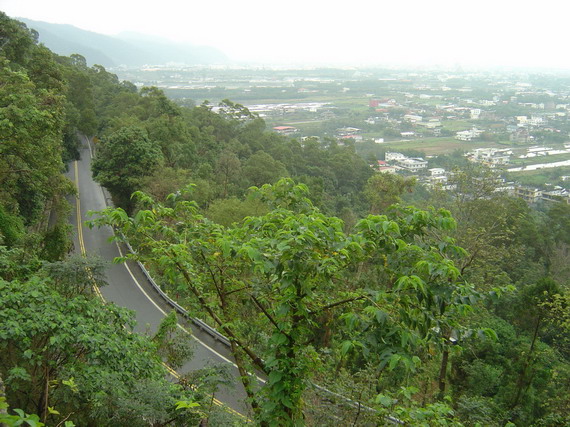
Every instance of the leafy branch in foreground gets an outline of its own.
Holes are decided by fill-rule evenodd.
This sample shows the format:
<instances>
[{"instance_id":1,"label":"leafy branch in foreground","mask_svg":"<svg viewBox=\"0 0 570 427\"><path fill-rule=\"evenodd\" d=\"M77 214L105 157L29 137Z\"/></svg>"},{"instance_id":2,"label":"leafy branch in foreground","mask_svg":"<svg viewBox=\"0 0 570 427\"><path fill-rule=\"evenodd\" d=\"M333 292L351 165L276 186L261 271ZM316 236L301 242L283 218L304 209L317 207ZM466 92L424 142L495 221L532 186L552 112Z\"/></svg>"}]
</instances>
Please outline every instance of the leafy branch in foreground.
<instances>
[{"instance_id":1,"label":"leafy branch in foreground","mask_svg":"<svg viewBox=\"0 0 570 427\"><path fill-rule=\"evenodd\" d=\"M452 259L464 254L451 240L429 241L427 230L452 229L455 223L447 211L431 212L408 208L398 209L392 220L385 216L370 216L358 223L355 234L345 235L341 219L324 215L307 198L308 188L283 178L276 184L251 189L252 194L271 209L265 215L246 218L242 224L226 227L213 223L198 213L197 204L188 200L186 192L170 195L164 205L139 192L133 195L141 209L131 218L121 209L106 209L90 225L112 225L122 232L116 239L127 238L138 251L127 256L156 265L174 290L185 292L230 340L231 349L256 416L260 423L268 425L302 425L304 421L302 396L314 370L322 361L311 343L318 328L320 316L329 310L341 315L350 325L345 331L353 336L352 342L364 349L369 359L378 363L380 371L387 364L393 368L400 362L420 363L412 351L430 343L445 352L455 329L459 328L458 318L466 313L474 300L473 290L461 281ZM356 280L343 290L341 284L349 282L356 269L365 269L374 280L362 287ZM267 383L261 388L254 387L249 373L256 369L267 375ZM265 346L255 343L254 329L261 330L268 341ZM444 393L446 362L443 358L439 386ZM341 348L344 355L352 349L346 342Z\"/></svg>"}]
</instances>

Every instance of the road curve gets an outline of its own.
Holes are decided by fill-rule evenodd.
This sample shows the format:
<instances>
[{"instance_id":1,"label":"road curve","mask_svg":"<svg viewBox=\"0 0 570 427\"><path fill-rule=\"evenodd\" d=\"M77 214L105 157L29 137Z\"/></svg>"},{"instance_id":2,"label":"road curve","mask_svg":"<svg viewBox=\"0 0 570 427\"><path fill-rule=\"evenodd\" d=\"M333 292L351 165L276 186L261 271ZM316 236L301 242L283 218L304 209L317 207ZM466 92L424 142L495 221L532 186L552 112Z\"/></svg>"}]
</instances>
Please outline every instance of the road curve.
<instances>
[{"instance_id":1,"label":"road curve","mask_svg":"<svg viewBox=\"0 0 570 427\"><path fill-rule=\"evenodd\" d=\"M89 255L97 255L109 263L106 273L108 285L100 289L103 299L134 311L137 323L135 331L141 333L149 332L154 333L163 318L171 309L150 284L136 263L131 262L118 264L111 263L114 258L122 255L126 249L108 240L113 234L112 228L107 227L90 229L84 225L85 220L93 219L87 216L87 212L104 210L108 202L101 187L93 181L91 171L91 152L88 139L82 136L82 145L80 151L81 159L73 164L67 176L77 184L78 196L73 203L75 204L71 221L77 231L74 237L74 244L77 252L83 252ZM235 388L225 388L216 393L216 400L227 406L230 411L250 418L247 406L244 401L245 393L236 367L226 346L213 339L210 335L194 329L188 336L193 342L194 352L193 358L177 371L182 374L215 364L228 364L235 379ZM189 325L179 324L184 330L189 331Z\"/></svg>"}]
</instances>

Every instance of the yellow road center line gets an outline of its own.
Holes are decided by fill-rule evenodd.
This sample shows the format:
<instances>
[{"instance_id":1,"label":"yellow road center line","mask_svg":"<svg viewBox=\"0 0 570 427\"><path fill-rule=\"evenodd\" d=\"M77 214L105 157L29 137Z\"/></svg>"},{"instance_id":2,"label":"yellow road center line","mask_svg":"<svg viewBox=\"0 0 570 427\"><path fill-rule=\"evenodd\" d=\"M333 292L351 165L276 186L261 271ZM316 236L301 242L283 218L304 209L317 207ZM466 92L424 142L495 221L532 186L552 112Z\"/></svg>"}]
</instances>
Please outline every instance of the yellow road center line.
<instances>
[{"instance_id":1,"label":"yellow road center line","mask_svg":"<svg viewBox=\"0 0 570 427\"><path fill-rule=\"evenodd\" d=\"M76 206L77 232L81 255L86 256L86 252L83 235L83 229L81 211L79 185L78 170L78 165L77 161L74 161L74 166L75 184L77 192L76 199ZM248 422L252 422L248 417L233 409L226 405L218 399L214 398L213 401L216 405L221 407L228 412L241 418ZM236 366L233 362L223 356L204 343L189 331L179 324L176 325L197 341L227 362ZM166 316L166 314L150 297L139 284L126 262L124 264L132 278L139 288L147 298L162 314ZM96 283L91 271L88 271L88 274L93 283L93 288L95 292L102 301L106 302L99 288ZM179 373L162 361L163 366L167 369L172 376L179 380L181 376ZM120 255L123 258L123 254L117 242L116 244ZM192 388L195 389L194 385Z\"/></svg>"},{"instance_id":2,"label":"yellow road center line","mask_svg":"<svg viewBox=\"0 0 570 427\"><path fill-rule=\"evenodd\" d=\"M228 359L213 349L202 341L188 330L178 323L177 326L183 331L206 348L228 363L232 364L235 368L237 366L234 362ZM135 283L141 291L154 306L165 316L168 314L160 307L156 304L138 282L127 263L125 261L124 265ZM229 407L219 400L214 398L214 403L219 406L223 407L227 411L249 422L253 422L247 416ZM176 371L169 367L167 368L178 380L180 376ZM118 243L115 242L121 257L125 257ZM261 380L265 382L262 378Z\"/></svg>"},{"instance_id":3,"label":"yellow road center line","mask_svg":"<svg viewBox=\"0 0 570 427\"><path fill-rule=\"evenodd\" d=\"M216 405L221 407L228 412L241 418L249 422L253 421L242 414L235 410L227 406L222 402L216 398L214 398L213 401ZM180 374L168 365L162 361L163 366L167 369L172 376L179 380L183 377ZM196 391L197 387L191 384L191 389Z\"/></svg>"},{"instance_id":4,"label":"yellow road center line","mask_svg":"<svg viewBox=\"0 0 570 427\"><path fill-rule=\"evenodd\" d=\"M81 212L80 192L79 187L78 162L74 160L74 166L75 184L77 193L76 198L76 206L77 228L78 240L82 256L86 257L86 252L83 235L83 228ZM88 274L93 283L93 288L96 294L105 302L105 300L100 290L96 284L93 276L91 271L89 269Z\"/></svg>"}]
</instances>

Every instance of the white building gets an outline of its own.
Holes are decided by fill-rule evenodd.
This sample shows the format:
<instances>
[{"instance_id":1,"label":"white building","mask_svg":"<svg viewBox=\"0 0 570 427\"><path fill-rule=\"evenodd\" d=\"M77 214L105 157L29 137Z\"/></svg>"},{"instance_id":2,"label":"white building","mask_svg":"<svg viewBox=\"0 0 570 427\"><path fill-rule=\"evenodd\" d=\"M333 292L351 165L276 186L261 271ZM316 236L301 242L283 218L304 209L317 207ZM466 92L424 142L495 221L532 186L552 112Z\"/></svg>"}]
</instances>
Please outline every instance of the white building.
<instances>
[{"instance_id":1,"label":"white building","mask_svg":"<svg viewBox=\"0 0 570 427\"><path fill-rule=\"evenodd\" d=\"M447 185L448 179L449 178L445 175L441 175L443 176L430 176L428 179L427 183L429 187L439 187L445 189Z\"/></svg>"},{"instance_id":2,"label":"white building","mask_svg":"<svg viewBox=\"0 0 570 427\"><path fill-rule=\"evenodd\" d=\"M427 170L429 171L430 176L435 177L445 175L445 169L443 168L431 168Z\"/></svg>"},{"instance_id":3,"label":"white building","mask_svg":"<svg viewBox=\"0 0 570 427\"><path fill-rule=\"evenodd\" d=\"M425 160L421 158L405 158L407 159L400 160L398 161L398 165L403 168L411 172L417 172L421 170L426 169L427 167L428 162Z\"/></svg>"},{"instance_id":4,"label":"white building","mask_svg":"<svg viewBox=\"0 0 570 427\"><path fill-rule=\"evenodd\" d=\"M570 193L564 188L557 186L553 190L547 191L542 191L542 199L546 201L552 201L554 202L559 201L563 201L570 204Z\"/></svg>"},{"instance_id":5,"label":"white building","mask_svg":"<svg viewBox=\"0 0 570 427\"><path fill-rule=\"evenodd\" d=\"M470 141L479 137L483 132L483 131L476 128L472 128L471 130L460 131L456 133L456 134L455 138L459 140L466 141Z\"/></svg>"},{"instance_id":6,"label":"white building","mask_svg":"<svg viewBox=\"0 0 570 427\"><path fill-rule=\"evenodd\" d=\"M528 120L528 124L529 124L536 127L545 124L545 121L543 117L539 116L531 116L531 118L532 119Z\"/></svg>"},{"instance_id":7,"label":"white building","mask_svg":"<svg viewBox=\"0 0 570 427\"><path fill-rule=\"evenodd\" d=\"M361 131L360 130L359 128L351 127L343 127L345 128L340 128L336 130L337 135L339 136L343 136L352 135L357 133Z\"/></svg>"},{"instance_id":8,"label":"white building","mask_svg":"<svg viewBox=\"0 0 570 427\"><path fill-rule=\"evenodd\" d=\"M396 166L407 171L412 172L417 172L421 170L426 169L428 162L421 158L409 158L401 153L393 152L385 152L385 161L395 163Z\"/></svg>"},{"instance_id":9,"label":"white building","mask_svg":"<svg viewBox=\"0 0 570 427\"><path fill-rule=\"evenodd\" d=\"M402 160L407 158L404 154L396 152L386 152L385 155L385 161L388 162L393 161L397 161Z\"/></svg>"},{"instance_id":10,"label":"white building","mask_svg":"<svg viewBox=\"0 0 570 427\"><path fill-rule=\"evenodd\" d=\"M467 153L467 157L472 161L486 164L491 167L499 165L505 165L509 163L512 150L508 149L482 148L478 148L474 150Z\"/></svg>"},{"instance_id":11,"label":"white building","mask_svg":"<svg viewBox=\"0 0 570 427\"><path fill-rule=\"evenodd\" d=\"M412 123L420 122L423 120L422 116L409 114L405 114L407 115L404 115L403 119L407 121L414 122Z\"/></svg>"},{"instance_id":12,"label":"white building","mask_svg":"<svg viewBox=\"0 0 570 427\"><path fill-rule=\"evenodd\" d=\"M442 126L442 125L439 119L431 119L424 125L429 129L434 129L434 128Z\"/></svg>"}]
</instances>

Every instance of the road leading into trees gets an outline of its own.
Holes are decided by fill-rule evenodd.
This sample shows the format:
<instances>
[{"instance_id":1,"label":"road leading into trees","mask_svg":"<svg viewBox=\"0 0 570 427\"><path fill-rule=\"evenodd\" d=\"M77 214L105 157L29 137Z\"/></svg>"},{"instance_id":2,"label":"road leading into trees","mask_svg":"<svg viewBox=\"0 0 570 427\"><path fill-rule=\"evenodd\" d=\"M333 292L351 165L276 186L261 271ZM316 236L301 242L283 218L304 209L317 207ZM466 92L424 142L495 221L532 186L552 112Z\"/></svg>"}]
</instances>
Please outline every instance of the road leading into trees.
<instances>
[{"instance_id":1,"label":"road leading into trees","mask_svg":"<svg viewBox=\"0 0 570 427\"><path fill-rule=\"evenodd\" d=\"M75 183L79 193L74 201L74 213L71 220L77 231L74 240L76 250L84 254L99 256L109 263L106 272L107 286L97 291L104 300L134 311L137 320L136 333L154 333L161 321L171 308L156 292L136 263L130 262L118 264L111 263L114 258L123 255L126 249L115 243L109 241L113 234L112 228L108 227L91 229L85 226L85 221L93 218L88 216L88 211L99 211L104 209L110 201L106 197L101 187L92 179L91 168L92 153L87 138L83 138L81 150L81 160L73 163L68 175ZM179 323L179 327L186 331L189 339L193 342L194 354L191 360L177 371L181 374L213 365L226 365L234 377L235 388L225 387L216 393L216 403L227 407L230 412L245 417L250 415L244 402L245 394L237 369L226 346L215 340L208 334L198 330L191 331L188 325Z\"/></svg>"}]
</instances>

